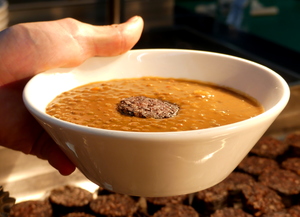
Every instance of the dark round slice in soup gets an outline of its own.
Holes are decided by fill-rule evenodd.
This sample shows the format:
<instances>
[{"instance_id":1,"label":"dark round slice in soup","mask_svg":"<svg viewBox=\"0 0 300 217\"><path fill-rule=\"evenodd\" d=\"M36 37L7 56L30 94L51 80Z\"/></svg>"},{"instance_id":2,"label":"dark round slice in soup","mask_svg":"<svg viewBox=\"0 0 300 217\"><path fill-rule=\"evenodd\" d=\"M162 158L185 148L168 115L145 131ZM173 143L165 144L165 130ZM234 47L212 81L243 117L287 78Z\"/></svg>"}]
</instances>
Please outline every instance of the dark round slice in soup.
<instances>
[{"instance_id":1,"label":"dark round slice in soup","mask_svg":"<svg viewBox=\"0 0 300 217\"><path fill-rule=\"evenodd\" d=\"M117 110L122 114L125 115L138 117L143 118L152 118L159 119L168 118L176 116L179 110L179 106L175 104L165 101L159 99L151 98L143 96L135 96L133 97L126 98L122 100L121 100L117 106Z\"/></svg>"}]
</instances>

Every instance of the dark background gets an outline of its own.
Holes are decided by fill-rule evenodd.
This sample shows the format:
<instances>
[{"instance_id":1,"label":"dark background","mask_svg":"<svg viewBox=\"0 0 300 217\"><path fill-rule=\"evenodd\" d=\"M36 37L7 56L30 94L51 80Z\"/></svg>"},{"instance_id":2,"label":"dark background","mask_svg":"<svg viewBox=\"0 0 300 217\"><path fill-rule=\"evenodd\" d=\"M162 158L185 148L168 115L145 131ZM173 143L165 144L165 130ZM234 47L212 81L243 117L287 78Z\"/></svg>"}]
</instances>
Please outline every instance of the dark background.
<instances>
[{"instance_id":1,"label":"dark background","mask_svg":"<svg viewBox=\"0 0 300 217\"><path fill-rule=\"evenodd\" d=\"M218 52L237 56L257 62L269 67L284 77L289 84L297 83L300 79L300 4L300 0L259 0L266 7L276 6L279 10L278 14L262 16L251 16L250 2L243 10L243 21L239 27L230 26L226 22L226 17L230 11L230 4L228 3L222 6L222 16L220 16L220 0L122 0L118 1L112 0L31 0L27 1L19 0L9 0L9 26L22 22L30 22L60 19L66 17L72 17L81 21L97 25L105 25L113 23L117 13L118 22L122 22L134 15L141 15L145 21L145 29L139 43L133 48L171 48L192 49ZM119 8L114 8L117 1L121 4ZM204 10L199 12L199 8L208 8Z\"/></svg>"}]
</instances>

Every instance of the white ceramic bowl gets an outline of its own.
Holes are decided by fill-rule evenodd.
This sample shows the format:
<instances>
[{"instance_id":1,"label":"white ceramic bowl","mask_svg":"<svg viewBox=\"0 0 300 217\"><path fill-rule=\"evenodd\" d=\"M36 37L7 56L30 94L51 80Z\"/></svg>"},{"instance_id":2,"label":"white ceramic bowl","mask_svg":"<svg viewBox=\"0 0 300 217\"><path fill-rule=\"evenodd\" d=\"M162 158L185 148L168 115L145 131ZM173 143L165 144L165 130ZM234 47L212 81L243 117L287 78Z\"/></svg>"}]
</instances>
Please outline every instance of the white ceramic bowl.
<instances>
[{"instance_id":1,"label":"white ceramic bowl","mask_svg":"<svg viewBox=\"0 0 300 217\"><path fill-rule=\"evenodd\" d=\"M79 67L54 69L38 75L31 79L24 90L24 102L28 109L53 138L87 178L99 185L116 192L140 196L167 196L184 194L198 191L214 185L221 181L230 174L263 134L287 104L289 97L289 87L281 77L270 69L250 61L230 56L214 53L188 50L155 49L151 50L133 50L122 55L114 57L96 57L89 59ZM77 86L96 81L123 78L140 77L142 76L153 76L183 78L212 82L239 90L257 99L265 107L265 112L251 119L228 125L212 128L192 131L151 133L114 131L85 127L62 121L45 114L45 108L49 102L59 94Z\"/></svg>"}]
</instances>

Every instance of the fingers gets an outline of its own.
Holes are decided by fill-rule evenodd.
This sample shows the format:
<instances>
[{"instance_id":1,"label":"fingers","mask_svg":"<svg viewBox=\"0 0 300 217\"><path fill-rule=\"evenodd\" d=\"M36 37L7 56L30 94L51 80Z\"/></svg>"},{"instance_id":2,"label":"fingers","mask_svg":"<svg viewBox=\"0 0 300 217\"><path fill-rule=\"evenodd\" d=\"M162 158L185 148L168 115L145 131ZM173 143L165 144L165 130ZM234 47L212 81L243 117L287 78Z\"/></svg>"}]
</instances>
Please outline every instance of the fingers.
<instances>
[{"instance_id":1,"label":"fingers","mask_svg":"<svg viewBox=\"0 0 300 217\"><path fill-rule=\"evenodd\" d=\"M43 131L43 132L33 146L31 150L30 154L35 155L39 158L43 159L48 160L49 164L59 171L62 175L69 175L74 171L76 167L75 166L70 160L50 137L47 133Z\"/></svg>"},{"instance_id":2,"label":"fingers","mask_svg":"<svg viewBox=\"0 0 300 217\"><path fill-rule=\"evenodd\" d=\"M57 145L53 145L48 155L48 161L50 165L57 169L60 173L61 174L67 176L65 175L69 175L74 172L75 168L74 164L73 164L61 150Z\"/></svg>"}]
</instances>

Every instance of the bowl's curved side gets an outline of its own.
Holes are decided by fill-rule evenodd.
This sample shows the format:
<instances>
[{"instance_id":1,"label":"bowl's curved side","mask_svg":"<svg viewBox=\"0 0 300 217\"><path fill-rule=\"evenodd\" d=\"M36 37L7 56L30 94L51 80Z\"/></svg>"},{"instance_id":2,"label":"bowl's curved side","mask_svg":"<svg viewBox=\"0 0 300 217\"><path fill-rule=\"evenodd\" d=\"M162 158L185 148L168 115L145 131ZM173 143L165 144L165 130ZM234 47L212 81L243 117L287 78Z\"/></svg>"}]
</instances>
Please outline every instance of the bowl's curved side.
<instances>
[{"instance_id":1,"label":"bowl's curved side","mask_svg":"<svg viewBox=\"0 0 300 217\"><path fill-rule=\"evenodd\" d=\"M83 133L74 129L62 128L58 125L50 125L38 118L41 124L50 134L79 169L93 182L110 190L121 193L132 195L153 197L154 196L166 196L177 195L195 192L212 186L223 180L229 173L233 171L238 164L247 154L256 142L271 124L276 116L261 121L237 127L220 129L217 133L213 130L205 133L197 133L197 131L191 131L183 133L163 133L159 135L155 133L147 133L137 136L130 133L125 133L117 137L108 133L100 136L92 132L87 132Z\"/></svg>"},{"instance_id":2,"label":"bowl's curved side","mask_svg":"<svg viewBox=\"0 0 300 217\"><path fill-rule=\"evenodd\" d=\"M92 181L111 190L122 193L141 196L168 196L194 192L211 186L223 180L238 164L263 134L287 104L289 97L289 87L281 77L271 70L253 62L230 56L207 52L183 50L158 49L160 50L134 50L116 57L100 57L91 58L78 67L66 69L55 69L37 75L26 85L23 95L26 107L54 139L80 170ZM90 128L69 123L56 119L45 114L45 109L48 103L59 93L84 84L100 80L108 80L118 78L143 77L141 76L152 76L182 78L211 82L239 90L257 99L267 109L264 113L253 118L233 124L209 129L182 132L150 133L121 132Z\"/></svg>"}]
</instances>

